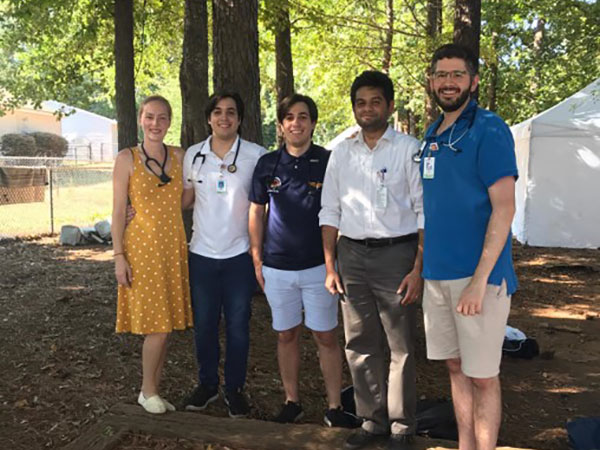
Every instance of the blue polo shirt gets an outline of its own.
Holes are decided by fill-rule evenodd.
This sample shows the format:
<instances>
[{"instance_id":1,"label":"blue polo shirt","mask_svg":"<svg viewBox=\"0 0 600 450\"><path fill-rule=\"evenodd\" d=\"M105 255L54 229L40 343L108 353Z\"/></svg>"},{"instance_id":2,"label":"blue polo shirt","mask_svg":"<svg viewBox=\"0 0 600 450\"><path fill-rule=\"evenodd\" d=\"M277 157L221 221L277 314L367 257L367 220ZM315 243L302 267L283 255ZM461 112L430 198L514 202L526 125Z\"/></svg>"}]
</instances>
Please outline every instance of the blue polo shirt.
<instances>
[{"instance_id":1,"label":"blue polo shirt","mask_svg":"<svg viewBox=\"0 0 600 450\"><path fill-rule=\"evenodd\" d=\"M425 235L423 265L423 278L434 280L451 280L472 276L481 256L487 227L492 211L488 188L501 178L507 176L518 176L513 138L509 128L503 120L493 113L479 107L472 99L453 126L436 136L436 131L443 118L441 117L427 129L421 168L422 176L425 157L434 157L434 179L423 178L423 191L425 222ZM517 287L517 279L513 266L511 250L511 233L488 279L488 284L499 285L506 279L508 295L513 294Z\"/></svg>"},{"instance_id":2,"label":"blue polo shirt","mask_svg":"<svg viewBox=\"0 0 600 450\"><path fill-rule=\"evenodd\" d=\"M263 265L282 270L301 270L325 264L318 216L321 206L321 189L330 152L322 147L312 144L310 148L299 158L290 155L284 147L276 151L264 155L259 159L254 171L249 199L253 203L269 206L263 246Z\"/></svg>"}]
</instances>

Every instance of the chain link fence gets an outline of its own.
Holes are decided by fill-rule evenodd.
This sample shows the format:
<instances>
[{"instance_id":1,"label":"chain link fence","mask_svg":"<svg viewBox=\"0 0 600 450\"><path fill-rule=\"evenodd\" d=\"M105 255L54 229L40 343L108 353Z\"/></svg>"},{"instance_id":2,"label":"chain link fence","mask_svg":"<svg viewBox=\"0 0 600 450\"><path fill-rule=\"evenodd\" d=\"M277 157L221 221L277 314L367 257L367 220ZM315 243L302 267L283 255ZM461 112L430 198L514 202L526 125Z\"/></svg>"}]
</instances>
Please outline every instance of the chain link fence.
<instances>
[{"instance_id":1,"label":"chain link fence","mask_svg":"<svg viewBox=\"0 0 600 450\"><path fill-rule=\"evenodd\" d=\"M110 218L112 207L112 153L110 162L97 162L82 159L15 157L0 157L0 238L22 237L59 232L62 225L91 226L98 221Z\"/></svg>"},{"instance_id":2,"label":"chain link fence","mask_svg":"<svg viewBox=\"0 0 600 450\"><path fill-rule=\"evenodd\" d=\"M74 164L86 164L90 162L112 162L117 152L117 144L111 144L103 142L91 142L93 143L81 144L69 144L68 151L64 158Z\"/></svg>"}]
</instances>

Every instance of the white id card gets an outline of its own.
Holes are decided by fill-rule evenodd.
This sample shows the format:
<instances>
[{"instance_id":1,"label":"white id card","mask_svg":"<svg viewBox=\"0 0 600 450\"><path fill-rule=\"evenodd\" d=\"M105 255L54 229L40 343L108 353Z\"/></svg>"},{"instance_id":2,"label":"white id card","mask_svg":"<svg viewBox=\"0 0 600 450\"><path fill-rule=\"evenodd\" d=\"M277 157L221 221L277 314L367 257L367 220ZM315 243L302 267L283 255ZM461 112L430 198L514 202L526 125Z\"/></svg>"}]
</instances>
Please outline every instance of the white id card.
<instances>
[{"instance_id":1,"label":"white id card","mask_svg":"<svg viewBox=\"0 0 600 450\"><path fill-rule=\"evenodd\" d=\"M376 196L376 203L375 207L378 209L385 209L387 206L387 187L383 185L380 184L377 189Z\"/></svg>"},{"instance_id":2,"label":"white id card","mask_svg":"<svg viewBox=\"0 0 600 450\"><path fill-rule=\"evenodd\" d=\"M223 178L218 178L216 182L216 192L219 193L226 193L227 191L227 187L226 180Z\"/></svg>"},{"instance_id":3,"label":"white id card","mask_svg":"<svg viewBox=\"0 0 600 450\"><path fill-rule=\"evenodd\" d=\"M423 174L423 179L432 179L434 178L435 166L435 158L433 157L425 157L424 159Z\"/></svg>"}]
</instances>

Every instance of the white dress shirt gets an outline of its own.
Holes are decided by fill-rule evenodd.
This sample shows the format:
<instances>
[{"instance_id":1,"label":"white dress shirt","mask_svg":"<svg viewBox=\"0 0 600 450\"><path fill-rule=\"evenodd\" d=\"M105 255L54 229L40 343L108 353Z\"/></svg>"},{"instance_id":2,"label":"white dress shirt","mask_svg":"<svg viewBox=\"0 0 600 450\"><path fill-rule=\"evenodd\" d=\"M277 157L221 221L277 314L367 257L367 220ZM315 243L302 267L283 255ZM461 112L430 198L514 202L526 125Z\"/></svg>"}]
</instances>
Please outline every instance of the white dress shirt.
<instances>
[{"instance_id":1,"label":"white dress shirt","mask_svg":"<svg viewBox=\"0 0 600 450\"><path fill-rule=\"evenodd\" d=\"M389 126L372 150L364 141L362 130L355 136L342 141L332 152L326 172L322 192L322 206L319 216L321 226L328 225L339 229L340 234L352 239L396 237L414 233L423 228L424 222L421 179L418 164L413 162L412 155L418 151L419 141L412 137L397 132ZM380 198L385 191L385 201Z\"/></svg>"},{"instance_id":2,"label":"white dress shirt","mask_svg":"<svg viewBox=\"0 0 600 450\"><path fill-rule=\"evenodd\" d=\"M254 168L258 160L266 151L262 146L241 139L235 173L228 172L227 167L234 162L239 136L222 160L211 150L211 136L207 140L189 147L184 158L184 189L194 188L195 194L193 217L193 232L189 251L209 258L222 259L233 257L249 250L248 217L250 204L248 198ZM200 156L193 162L195 156L199 153L205 157ZM220 179L222 186L218 189L217 184ZM223 181L225 186L223 193Z\"/></svg>"}]
</instances>

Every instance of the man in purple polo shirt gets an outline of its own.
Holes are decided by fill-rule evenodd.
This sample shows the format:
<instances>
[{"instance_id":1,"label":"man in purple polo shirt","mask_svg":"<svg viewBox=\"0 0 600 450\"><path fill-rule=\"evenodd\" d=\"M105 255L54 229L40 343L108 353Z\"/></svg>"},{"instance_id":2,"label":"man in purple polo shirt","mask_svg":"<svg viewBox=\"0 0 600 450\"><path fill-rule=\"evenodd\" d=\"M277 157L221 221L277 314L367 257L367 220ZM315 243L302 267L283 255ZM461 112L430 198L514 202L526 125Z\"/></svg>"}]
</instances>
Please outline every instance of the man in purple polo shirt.
<instances>
[{"instance_id":1,"label":"man in purple polo shirt","mask_svg":"<svg viewBox=\"0 0 600 450\"><path fill-rule=\"evenodd\" d=\"M264 291L272 311L272 326L278 333L277 349L280 372L285 392L285 403L274 421L282 423L293 423L303 416L298 389L298 377L300 360L299 341L304 311L304 323L312 332L318 347L320 362L328 398L328 407L324 420L327 426L354 427L359 425L358 419L341 408L342 357L336 333L339 300L325 289L324 283L326 274L318 214L321 207L321 188L330 152L311 142L318 114L316 105L310 97L295 94L281 101L277 111L278 123L285 142L281 148L260 158L254 171L250 195L249 228L252 254L257 279Z\"/></svg>"}]
</instances>

